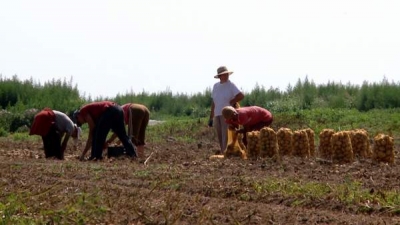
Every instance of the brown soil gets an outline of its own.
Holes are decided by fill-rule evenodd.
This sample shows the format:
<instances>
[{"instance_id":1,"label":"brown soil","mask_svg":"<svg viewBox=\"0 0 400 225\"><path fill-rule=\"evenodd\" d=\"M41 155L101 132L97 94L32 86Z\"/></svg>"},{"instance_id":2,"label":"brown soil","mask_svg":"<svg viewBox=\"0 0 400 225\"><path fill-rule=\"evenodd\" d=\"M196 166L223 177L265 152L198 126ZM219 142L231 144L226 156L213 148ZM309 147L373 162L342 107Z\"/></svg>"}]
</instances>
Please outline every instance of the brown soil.
<instances>
[{"instance_id":1,"label":"brown soil","mask_svg":"<svg viewBox=\"0 0 400 225\"><path fill-rule=\"evenodd\" d=\"M138 161L132 161L123 157L94 162L90 161L81 162L77 158L80 152L69 149L64 161L44 158L41 142L15 142L0 138L0 202L11 207L12 201L9 197L16 193L20 198L20 202L27 208L18 208L14 214L20 217L42 222L69 224L79 223L94 224L400 224L400 214L373 202L348 202L329 196L314 198L270 192L257 193L254 183L268 179L296 181L300 183L315 182L334 186L350 181L358 181L366 191L382 195L384 191L400 190L400 165L397 151L395 165L377 164L368 159L348 164L338 165L322 160L285 157L279 163L271 159L245 160L238 158L209 160L209 158L217 148L215 138L212 133L205 130L199 137L197 143L184 143L176 141L176 137L165 137L165 143L158 145L150 143L146 146L146 155L150 157L146 165ZM0 206L0 216L6 216Z\"/></svg>"}]
</instances>

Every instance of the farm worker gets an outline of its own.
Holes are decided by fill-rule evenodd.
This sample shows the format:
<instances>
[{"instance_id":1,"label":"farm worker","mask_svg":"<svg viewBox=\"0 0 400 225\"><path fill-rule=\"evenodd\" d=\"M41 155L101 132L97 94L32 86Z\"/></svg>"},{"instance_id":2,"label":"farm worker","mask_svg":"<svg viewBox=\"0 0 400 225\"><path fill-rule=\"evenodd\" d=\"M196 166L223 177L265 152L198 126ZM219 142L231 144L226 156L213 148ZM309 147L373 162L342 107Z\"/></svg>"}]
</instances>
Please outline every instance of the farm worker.
<instances>
[{"instance_id":1,"label":"farm worker","mask_svg":"<svg viewBox=\"0 0 400 225\"><path fill-rule=\"evenodd\" d=\"M231 106L227 106L222 109L222 114L224 118L226 123L229 125L229 129L235 129L239 127L240 124L244 127L236 132L243 133L260 130L265 127L270 126L273 121L273 116L271 112L261 107L257 106L251 106L243 107L236 109ZM247 144L246 135L244 135L244 139L243 141L246 146Z\"/></svg>"},{"instance_id":2,"label":"farm worker","mask_svg":"<svg viewBox=\"0 0 400 225\"><path fill-rule=\"evenodd\" d=\"M75 142L75 147L77 147L77 143L81 130L72 121L67 115L59 111L53 110L49 108L46 108L41 111L35 115L30 131L29 135L40 135L42 139L46 158L52 157L56 157L58 159L64 159L64 153L66 149L68 141L70 137L74 138Z\"/></svg>"},{"instance_id":3,"label":"farm worker","mask_svg":"<svg viewBox=\"0 0 400 225\"><path fill-rule=\"evenodd\" d=\"M144 158L144 151L145 141L146 129L148 125L150 116L150 112L146 106L141 104L129 103L125 103L122 107L124 114L124 121L128 126L128 135L131 139L132 143L136 145L137 149L138 157L140 158ZM113 142L117 135L114 133L107 142L107 145Z\"/></svg>"},{"instance_id":4,"label":"farm worker","mask_svg":"<svg viewBox=\"0 0 400 225\"><path fill-rule=\"evenodd\" d=\"M212 91L212 102L210 115L208 125L210 127L214 126L217 133L220 149L217 153L223 154L226 148L227 144L227 135L228 127L222 115L222 111L223 107L228 106L235 106L244 98L244 94L240 91L234 83L229 80L229 76L233 74L233 71L229 71L226 66L222 66L217 69L217 74L213 77L220 80L214 84Z\"/></svg>"},{"instance_id":5,"label":"farm worker","mask_svg":"<svg viewBox=\"0 0 400 225\"><path fill-rule=\"evenodd\" d=\"M85 147L79 159L83 161L87 152L91 147L91 155L89 160L98 159L102 159L103 147L110 129L116 134L121 141L128 155L134 159L137 157L136 148L127 135L124 125L124 116L122 107L111 101L100 101L87 104L81 107L81 109L74 112L73 117L76 122L77 120L77 125L80 126L85 123L88 123L89 133Z\"/></svg>"}]
</instances>

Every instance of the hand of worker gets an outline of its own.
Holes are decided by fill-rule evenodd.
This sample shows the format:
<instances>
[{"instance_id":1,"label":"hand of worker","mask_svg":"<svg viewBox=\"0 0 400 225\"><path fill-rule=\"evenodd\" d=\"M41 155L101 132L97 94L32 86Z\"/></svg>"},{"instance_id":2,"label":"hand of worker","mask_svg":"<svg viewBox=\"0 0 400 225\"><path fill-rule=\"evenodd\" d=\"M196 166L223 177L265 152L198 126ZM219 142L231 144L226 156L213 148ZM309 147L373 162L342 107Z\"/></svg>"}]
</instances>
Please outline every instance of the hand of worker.
<instances>
[{"instance_id":1,"label":"hand of worker","mask_svg":"<svg viewBox=\"0 0 400 225\"><path fill-rule=\"evenodd\" d=\"M237 130L235 126L230 124L229 123L228 128L229 130L236 131Z\"/></svg>"},{"instance_id":2,"label":"hand of worker","mask_svg":"<svg viewBox=\"0 0 400 225\"><path fill-rule=\"evenodd\" d=\"M213 119L210 118L208 122L208 127L213 127Z\"/></svg>"},{"instance_id":3,"label":"hand of worker","mask_svg":"<svg viewBox=\"0 0 400 225\"><path fill-rule=\"evenodd\" d=\"M242 129L236 129L236 133L243 133L241 134L245 133L246 133L246 132L244 128L240 128Z\"/></svg>"},{"instance_id":4,"label":"hand of worker","mask_svg":"<svg viewBox=\"0 0 400 225\"><path fill-rule=\"evenodd\" d=\"M111 142L110 141L106 141L103 145L103 150L108 148L110 146Z\"/></svg>"}]
</instances>

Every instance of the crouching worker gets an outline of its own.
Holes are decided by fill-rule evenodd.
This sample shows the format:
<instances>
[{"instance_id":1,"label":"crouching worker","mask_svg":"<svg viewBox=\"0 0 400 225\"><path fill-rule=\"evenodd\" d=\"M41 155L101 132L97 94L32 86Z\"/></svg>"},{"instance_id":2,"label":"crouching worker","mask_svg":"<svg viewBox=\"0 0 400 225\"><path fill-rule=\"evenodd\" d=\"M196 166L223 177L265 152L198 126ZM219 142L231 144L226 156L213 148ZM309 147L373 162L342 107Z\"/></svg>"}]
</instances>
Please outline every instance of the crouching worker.
<instances>
[{"instance_id":1,"label":"crouching worker","mask_svg":"<svg viewBox=\"0 0 400 225\"><path fill-rule=\"evenodd\" d=\"M144 152L145 140L146 129L149 123L150 113L147 107L141 104L128 103L123 105L122 104L122 108L124 113L124 121L128 126L128 134L131 139L133 143L137 148L138 158L145 158ZM107 142L107 146L114 141L117 135L114 133Z\"/></svg>"},{"instance_id":2,"label":"crouching worker","mask_svg":"<svg viewBox=\"0 0 400 225\"><path fill-rule=\"evenodd\" d=\"M250 106L238 108L236 109L230 106L223 107L222 114L230 129L235 129L239 133L244 133L243 142L247 147L247 141L246 132L257 131L262 129L262 128L270 126L273 121L273 116L271 112L261 107L255 106ZM238 129L239 125L241 125L244 127L242 129Z\"/></svg>"},{"instance_id":3,"label":"crouching worker","mask_svg":"<svg viewBox=\"0 0 400 225\"><path fill-rule=\"evenodd\" d=\"M122 108L114 102L108 101L101 101L99 102L95 102L85 105L79 110L75 112L73 116L78 126L80 126L85 123L88 123L89 133L85 147L80 157L80 160L84 160L87 152L91 147L91 155L89 160L102 159L103 148L109 131L112 130L118 137L121 141L128 155L134 159L137 157L136 148L127 135L124 124L124 116Z\"/></svg>"},{"instance_id":4,"label":"crouching worker","mask_svg":"<svg viewBox=\"0 0 400 225\"><path fill-rule=\"evenodd\" d=\"M66 149L68 141L72 136L75 140L75 149L76 147L77 141L80 134L80 128L77 127L67 115L63 113L49 108L45 108L37 114L35 115L34 120L30 129L29 135L40 135L42 139L46 158L52 157L56 157L58 159L64 159L64 153Z\"/></svg>"}]
</instances>

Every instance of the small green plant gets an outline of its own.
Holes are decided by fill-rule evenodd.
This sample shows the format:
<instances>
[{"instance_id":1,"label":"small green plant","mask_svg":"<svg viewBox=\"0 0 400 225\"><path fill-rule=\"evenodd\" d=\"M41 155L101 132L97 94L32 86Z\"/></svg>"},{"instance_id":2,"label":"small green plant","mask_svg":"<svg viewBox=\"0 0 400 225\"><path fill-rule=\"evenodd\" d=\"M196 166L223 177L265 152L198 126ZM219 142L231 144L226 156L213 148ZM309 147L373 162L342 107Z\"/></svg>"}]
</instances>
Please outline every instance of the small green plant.
<instances>
[{"instance_id":1,"label":"small green plant","mask_svg":"<svg viewBox=\"0 0 400 225\"><path fill-rule=\"evenodd\" d=\"M14 194L9 194L11 195L7 196L6 201L2 202L0 202L0 217L1 219L0 223L1 225L22 223L21 222L23 221L28 222L27 218L24 218L22 215L26 213L28 209L27 210L27 206L24 203L24 201L20 195Z\"/></svg>"},{"instance_id":2,"label":"small green plant","mask_svg":"<svg viewBox=\"0 0 400 225\"><path fill-rule=\"evenodd\" d=\"M2 127L0 127L0 137L7 137L8 136L8 132Z\"/></svg>"},{"instance_id":3,"label":"small green plant","mask_svg":"<svg viewBox=\"0 0 400 225\"><path fill-rule=\"evenodd\" d=\"M14 133L12 136L14 141L26 141L30 139L29 135L26 133Z\"/></svg>"},{"instance_id":4,"label":"small green plant","mask_svg":"<svg viewBox=\"0 0 400 225\"><path fill-rule=\"evenodd\" d=\"M136 170L138 171L134 171L134 176L141 178L145 178L150 176L151 174L152 173L148 170Z\"/></svg>"}]
</instances>

